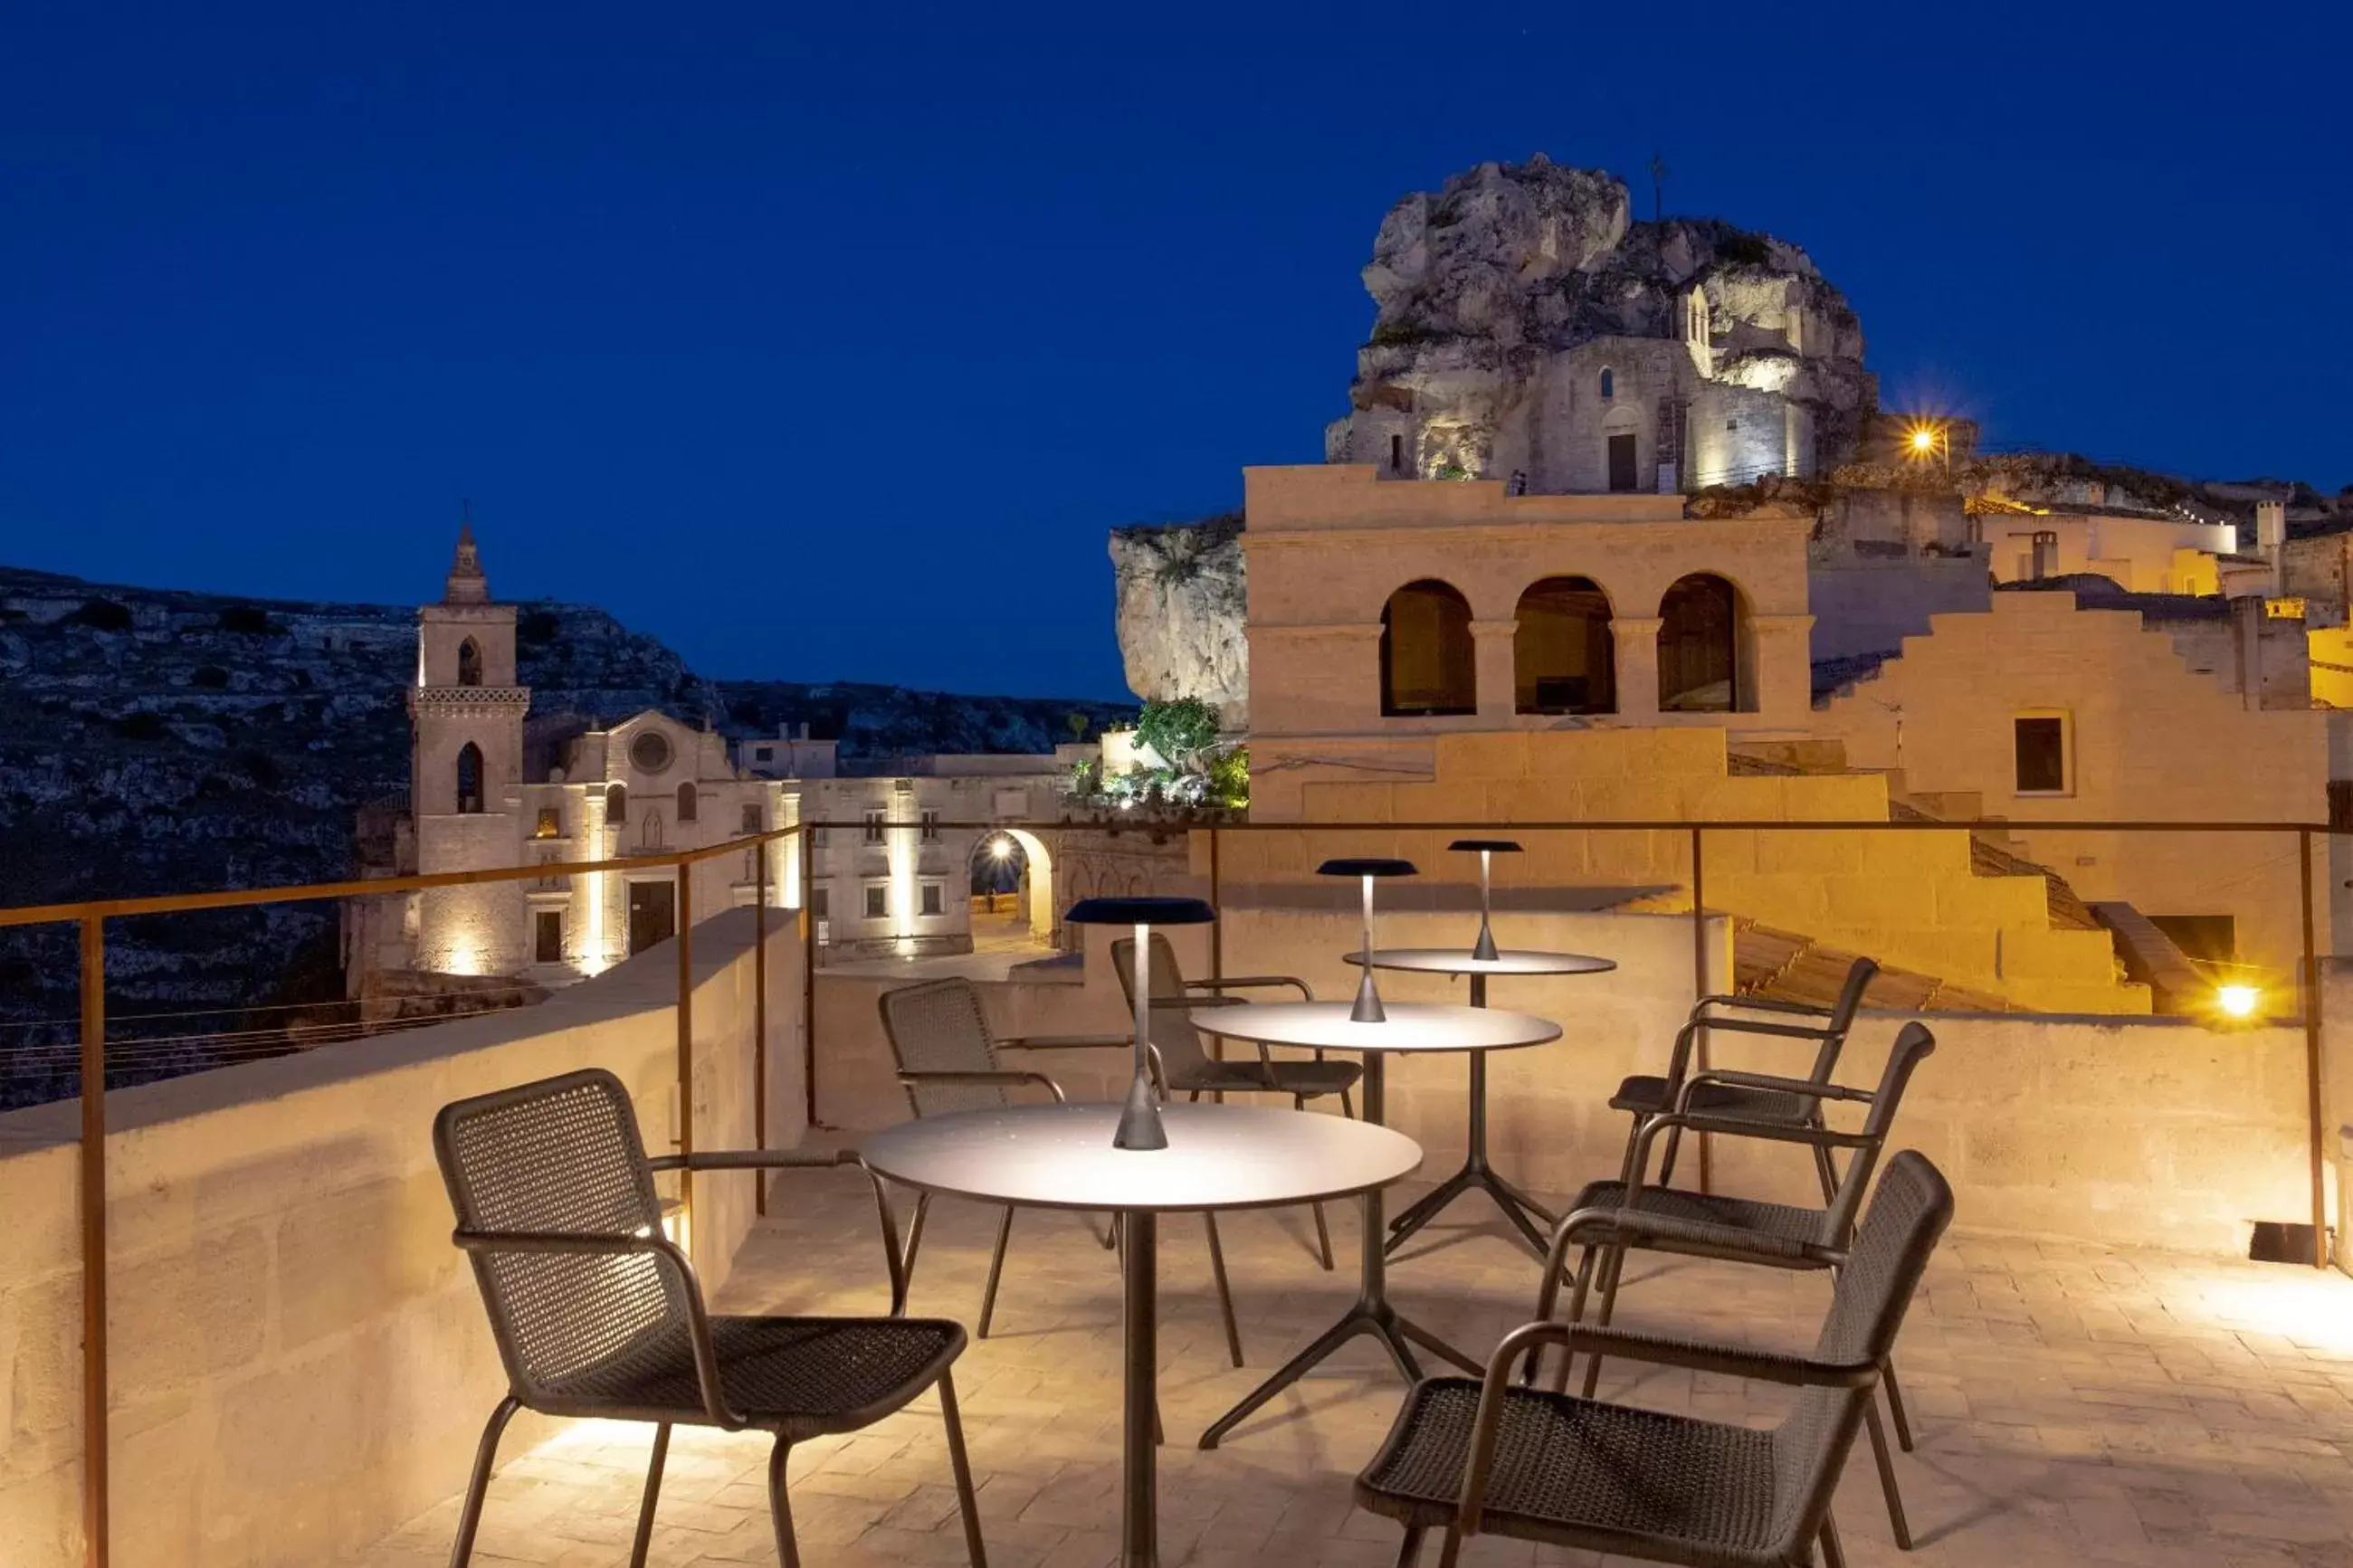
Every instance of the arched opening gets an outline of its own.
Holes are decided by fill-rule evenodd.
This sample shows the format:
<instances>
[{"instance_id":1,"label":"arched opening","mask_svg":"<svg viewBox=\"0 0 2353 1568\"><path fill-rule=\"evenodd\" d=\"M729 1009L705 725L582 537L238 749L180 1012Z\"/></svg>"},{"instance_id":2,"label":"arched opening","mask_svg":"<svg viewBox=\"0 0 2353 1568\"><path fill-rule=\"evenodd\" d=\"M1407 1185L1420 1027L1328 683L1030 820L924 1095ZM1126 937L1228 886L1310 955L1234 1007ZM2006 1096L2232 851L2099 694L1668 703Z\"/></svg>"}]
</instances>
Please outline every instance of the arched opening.
<instances>
[{"instance_id":1,"label":"arched opening","mask_svg":"<svg viewBox=\"0 0 2353 1568\"><path fill-rule=\"evenodd\" d=\"M1057 920L1052 859L1047 846L1033 834L1018 828L1002 828L981 836L970 856L971 925L975 952L1050 946Z\"/></svg>"},{"instance_id":2,"label":"arched opening","mask_svg":"<svg viewBox=\"0 0 2353 1568\"><path fill-rule=\"evenodd\" d=\"M1614 370L1606 366L1600 371L1599 378L1599 395L1601 399L1607 401L1614 398Z\"/></svg>"},{"instance_id":3,"label":"arched opening","mask_svg":"<svg viewBox=\"0 0 2353 1568\"><path fill-rule=\"evenodd\" d=\"M698 821L699 809L696 787L692 782L680 784L676 792L676 819L681 823Z\"/></svg>"},{"instance_id":4,"label":"arched opening","mask_svg":"<svg viewBox=\"0 0 2353 1568\"><path fill-rule=\"evenodd\" d=\"M1615 711L1614 645L1609 600L1598 584L1583 576L1547 577L1528 586L1518 602L1514 639L1515 711L1535 714L1586 714Z\"/></svg>"},{"instance_id":5,"label":"arched opening","mask_svg":"<svg viewBox=\"0 0 2353 1568\"><path fill-rule=\"evenodd\" d=\"M477 687L483 685L482 661L480 650L477 643L470 637L462 641L458 651L458 677L459 686Z\"/></svg>"},{"instance_id":6,"label":"arched opening","mask_svg":"<svg viewBox=\"0 0 2353 1568\"><path fill-rule=\"evenodd\" d=\"M1381 710L1384 716L1427 716L1476 713L1475 651L1469 603L1460 592L1441 580L1423 579L1409 583L1392 594L1383 609L1379 647Z\"/></svg>"},{"instance_id":7,"label":"arched opening","mask_svg":"<svg viewBox=\"0 0 2353 1568\"><path fill-rule=\"evenodd\" d=\"M665 847L664 824L658 805L650 805L639 815L639 848L643 851L658 851Z\"/></svg>"},{"instance_id":8,"label":"arched opening","mask_svg":"<svg viewBox=\"0 0 2353 1568\"><path fill-rule=\"evenodd\" d=\"M456 784L457 811L460 814L479 814L484 812L483 765L482 754L476 743L469 742L460 747L456 763Z\"/></svg>"},{"instance_id":9,"label":"arched opening","mask_svg":"<svg viewBox=\"0 0 2353 1568\"><path fill-rule=\"evenodd\" d=\"M1670 586L1660 604L1661 628L1658 635L1659 708L1662 712L1729 712L1749 706L1741 689L1739 648L1743 640L1745 615L1736 588L1723 577L1703 573L1685 575Z\"/></svg>"},{"instance_id":10,"label":"arched opening","mask_svg":"<svg viewBox=\"0 0 2353 1568\"><path fill-rule=\"evenodd\" d=\"M605 792L607 825L622 825L628 822L628 793L626 785L617 783L608 785Z\"/></svg>"}]
</instances>

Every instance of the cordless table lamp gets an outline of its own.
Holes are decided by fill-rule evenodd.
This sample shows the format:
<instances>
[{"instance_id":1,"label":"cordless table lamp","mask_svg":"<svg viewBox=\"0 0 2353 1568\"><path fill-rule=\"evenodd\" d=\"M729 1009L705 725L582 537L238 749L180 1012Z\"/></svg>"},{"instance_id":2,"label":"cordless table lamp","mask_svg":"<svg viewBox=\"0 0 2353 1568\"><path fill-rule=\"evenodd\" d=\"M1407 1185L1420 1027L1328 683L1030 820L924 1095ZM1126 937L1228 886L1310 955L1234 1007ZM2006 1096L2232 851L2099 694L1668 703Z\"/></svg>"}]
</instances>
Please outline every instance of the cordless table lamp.
<instances>
[{"instance_id":1,"label":"cordless table lamp","mask_svg":"<svg viewBox=\"0 0 2353 1568\"><path fill-rule=\"evenodd\" d=\"M1493 853L1519 853L1523 847L1515 841L1498 839L1466 839L1454 840L1448 847L1451 851L1479 852L1481 873L1481 925L1472 956L1477 960L1492 962L1497 959L1499 951L1491 932L1491 859Z\"/></svg>"},{"instance_id":2,"label":"cordless table lamp","mask_svg":"<svg viewBox=\"0 0 2353 1568\"><path fill-rule=\"evenodd\" d=\"M1134 1039L1133 1076L1113 1144L1121 1150L1161 1150L1168 1146L1149 1071L1150 932L1154 925L1189 925L1213 922L1216 913L1207 902L1190 897L1089 898L1074 905L1064 918L1070 923L1133 926L1134 943L1133 988Z\"/></svg>"},{"instance_id":3,"label":"cordless table lamp","mask_svg":"<svg viewBox=\"0 0 2353 1568\"><path fill-rule=\"evenodd\" d=\"M1362 879L1362 934L1363 974L1349 1017L1354 1023L1385 1023L1386 1015L1375 984L1372 958L1374 948L1374 886L1376 879L1417 875L1419 869L1409 861L1389 858L1336 858L1324 861L1317 869L1318 875Z\"/></svg>"}]
</instances>

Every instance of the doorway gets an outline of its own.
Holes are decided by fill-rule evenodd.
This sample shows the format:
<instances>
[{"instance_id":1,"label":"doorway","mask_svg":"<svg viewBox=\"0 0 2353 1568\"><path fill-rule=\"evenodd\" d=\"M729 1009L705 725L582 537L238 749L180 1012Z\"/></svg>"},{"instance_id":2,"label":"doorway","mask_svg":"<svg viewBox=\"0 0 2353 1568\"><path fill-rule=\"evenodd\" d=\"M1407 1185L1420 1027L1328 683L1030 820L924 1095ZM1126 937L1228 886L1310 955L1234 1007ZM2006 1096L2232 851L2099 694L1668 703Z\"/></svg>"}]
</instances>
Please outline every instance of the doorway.
<instances>
[{"instance_id":1,"label":"doorway","mask_svg":"<svg viewBox=\"0 0 2353 1568\"><path fill-rule=\"evenodd\" d=\"M543 964L562 963L562 915L560 911L542 910L535 912L534 962Z\"/></svg>"},{"instance_id":2,"label":"doorway","mask_svg":"<svg viewBox=\"0 0 2353 1568\"><path fill-rule=\"evenodd\" d=\"M631 881L628 886L628 952L632 955L675 936L675 889L672 881Z\"/></svg>"},{"instance_id":3,"label":"doorway","mask_svg":"<svg viewBox=\"0 0 2353 1568\"><path fill-rule=\"evenodd\" d=\"M1637 437L1633 432L1609 435L1607 439L1608 487L1610 492L1633 492L1637 488Z\"/></svg>"}]
</instances>

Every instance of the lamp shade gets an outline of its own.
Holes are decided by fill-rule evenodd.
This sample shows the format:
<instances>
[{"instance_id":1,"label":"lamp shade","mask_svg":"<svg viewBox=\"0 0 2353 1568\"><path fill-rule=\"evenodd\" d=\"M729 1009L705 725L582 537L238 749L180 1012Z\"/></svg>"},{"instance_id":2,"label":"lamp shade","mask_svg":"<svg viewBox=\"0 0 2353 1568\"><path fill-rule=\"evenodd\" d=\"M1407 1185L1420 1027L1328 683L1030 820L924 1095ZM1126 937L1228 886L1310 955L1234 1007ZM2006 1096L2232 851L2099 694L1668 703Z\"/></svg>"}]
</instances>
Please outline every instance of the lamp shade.
<instances>
[{"instance_id":1,"label":"lamp shade","mask_svg":"<svg viewBox=\"0 0 2353 1568\"><path fill-rule=\"evenodd\" d=\"M1336 877L1393 877L1418 875L1418 868L1409 861L1391 858L1335 858L1326 860L1317 868L1317 874Z\"/></svg>"},{"instance_id":2,"label":"lamp shade","mask_svg":"<svg viewBox=\"0 0 2353 1568\"><path fill-rule=\"evenodd\" d=\"M1450 851L1510 853L1522 851L1523 847L1518 842L1505 839L1464 838L1453 841L1447 847Z\"/></svg>"},{"instance_id":3,"label":"lamp shade","mask_svg":"<svg viewBox=\"0 0 2353 1568\"><path fill-rule=\"evenodd\" d=\"M1184 925L1211 923L1217 918L1211 906L1202 900L1184 897L1137 896L1086 899L1073 905L1063 918L1069 923L1120 925Z\"/></svg>"}]
</instances>

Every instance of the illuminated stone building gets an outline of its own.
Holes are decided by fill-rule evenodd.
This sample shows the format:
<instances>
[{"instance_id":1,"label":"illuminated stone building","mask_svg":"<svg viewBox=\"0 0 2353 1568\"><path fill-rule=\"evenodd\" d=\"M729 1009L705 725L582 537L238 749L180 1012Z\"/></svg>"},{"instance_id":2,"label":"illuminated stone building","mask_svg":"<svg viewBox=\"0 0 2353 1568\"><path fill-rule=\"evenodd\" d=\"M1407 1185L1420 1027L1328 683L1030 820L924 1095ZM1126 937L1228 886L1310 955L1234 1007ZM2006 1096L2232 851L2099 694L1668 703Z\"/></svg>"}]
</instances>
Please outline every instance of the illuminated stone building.
<instances>
[{"instance_id":1,"label":"illuminated stone building","mask_svg":"<svg viewBox=\"0 0 2353 1568\"><path fill-rule=\"evenodd\" d=\"M393 827L391 871L425 873L619 860L705 847L806 820L857 826L819 829L809 889L820 942L834 956L913 956L972 949L971 858L997 830L956 824L1032 821L1058 797L1063 773L1052 757L922 757L893 760L888 777L841 777L830 742L783 738L738 742L651 708L608 724L566 715L528 725L531 691L516 683L516 609L492 601L470 530L462 532L442 601L419 608L417 677L406 695L412 734L409 810ZM385 969L559 983L602 970L674 934L681 916L677 869L656 867L571 873L358 901L347 934L347 984L356 994ZM797 910L803 901L798 841L786 838L693 864L685 893L694 920L754 901L765 873L769 904ZM1055 925L1049 850L1025 832L1018 837L1031 932L1044 940Z\"/></svg>"}]
</instances>

